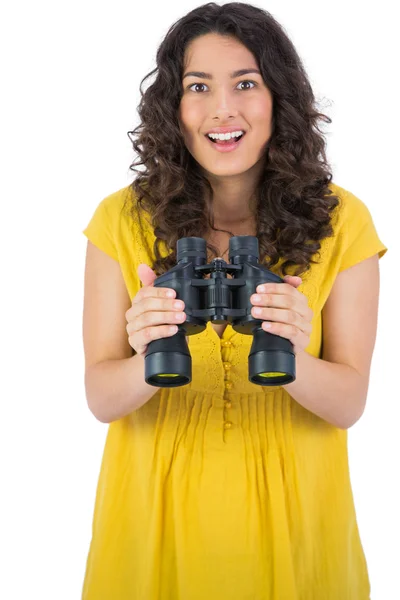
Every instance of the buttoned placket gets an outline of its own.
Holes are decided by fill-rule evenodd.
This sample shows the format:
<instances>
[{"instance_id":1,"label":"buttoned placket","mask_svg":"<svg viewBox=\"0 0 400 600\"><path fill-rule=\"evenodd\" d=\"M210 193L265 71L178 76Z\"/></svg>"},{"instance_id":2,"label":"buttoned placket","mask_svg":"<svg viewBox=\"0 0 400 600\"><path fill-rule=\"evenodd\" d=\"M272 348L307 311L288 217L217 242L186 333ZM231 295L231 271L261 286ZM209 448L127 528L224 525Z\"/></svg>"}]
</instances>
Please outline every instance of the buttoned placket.
<instances>
[{"instance_id":1,"label":"buttoned placket","mask_svg":"<svg viewBox=\"0 0 400 600\"><path fill-rule=\"evenodd\" d=\"M221 340L222 355L223 361L223 367L225 372L225 376L224 383L225 390L231 390L233 386L233 382L229 380L229 372L232 366L230 362L226 360L226 353L228 349L232 346L232 342L225 340ZM224 396L224 418L223 427L224 433L229 430L233 427L233 423L230 419L229 411L232 407L232 401L226 396ZM225 434L224 439L225 441Z\"/></svg>"}]
</instances>

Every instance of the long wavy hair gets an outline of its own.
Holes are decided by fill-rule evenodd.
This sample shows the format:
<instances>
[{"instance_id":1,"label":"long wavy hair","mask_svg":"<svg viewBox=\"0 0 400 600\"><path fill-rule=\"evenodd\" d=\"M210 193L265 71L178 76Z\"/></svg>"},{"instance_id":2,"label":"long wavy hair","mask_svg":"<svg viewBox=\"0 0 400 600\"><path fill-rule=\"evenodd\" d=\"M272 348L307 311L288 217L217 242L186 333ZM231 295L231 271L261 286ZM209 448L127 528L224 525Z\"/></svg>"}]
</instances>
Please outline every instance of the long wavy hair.
<instances>
[{"instance_id":1,"label":"long wavy hair","mask_svg":"<svg viewBox=\"0 0 400 600\"><path fill-rule=\"evenodd\" d=\"M139 158L129 166L138 175L130 185L137 201L131 208L132 218L141 218L137 208L143 208L150 215L155 237L153 269L158 276L176 265L176 243L179 238L188 236L203 237L213 228L212 189L208 180L200 171L199 165L186 148L178 121L178 112L181 99L185 49L190 42L199 36L212 33L236 38L253 53L264 81L273 97L272 132L265 151L263 171L256 190L257 206L256 221L260 263L270 269L282 259L281 274L300 275L309 270L313 255L319 251L321 240L332 235L331 214L340 201L329 186L332 178L325 151L325 138L319 126L320 119L330 124L332 119L316 110L313 91L301 60L282 26L266 11L249 4L234 2L220 6L212 2L198 7L172 25L158 49L156 57L157 67L142 79L140 86L141 99L138 108L141 124L127 133ZM156 72L156 78L146 91L142 90L143 82ZM162 242L171 252L163 258L159 250ZM207 242L207 248L213 257L218 255L218 249Z\"/></svg>"}]
</instances>

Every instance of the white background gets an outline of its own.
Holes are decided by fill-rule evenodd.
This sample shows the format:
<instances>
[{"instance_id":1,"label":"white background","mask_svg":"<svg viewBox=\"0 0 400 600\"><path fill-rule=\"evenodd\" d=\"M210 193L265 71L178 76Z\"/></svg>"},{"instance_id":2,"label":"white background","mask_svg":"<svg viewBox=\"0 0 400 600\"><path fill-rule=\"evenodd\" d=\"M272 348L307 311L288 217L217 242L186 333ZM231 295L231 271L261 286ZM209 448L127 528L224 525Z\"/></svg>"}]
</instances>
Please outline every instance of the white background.
<instances>
[{"instance_id":1,"label":"white background","mask_svg":"<svg viewBox=\"0 0 400 600\"><path fill-rule=\"evenodd\" d=\"M126 132L138 124L139 82L155 65L156 49L172 23L202 2L155 2L70 0L63 2L37 0L4 4L0 20L1 88L0 102L1 188L1 396L0 597L6 599L74 600L80 597L90 538L96 487L107 427L96 420L87 407L84 388L84 360L82 336L83 285L86 239L82 232L102 198L132 182L133 151ZM372 365L367 407L362 419L349 430L350 465L360 532L369 567L373 600L400 599L399 442L399 305L397 268L399 256L399 126L397 82L399 49L394 2L344 2L263 0L254 4L268 10L283 24L304 61L317 98L334 123L325 127L334 182L358 195L369 207L379 234L389 250L381 262L381 291L378 333Z\"/></svg>"}]
</instances>

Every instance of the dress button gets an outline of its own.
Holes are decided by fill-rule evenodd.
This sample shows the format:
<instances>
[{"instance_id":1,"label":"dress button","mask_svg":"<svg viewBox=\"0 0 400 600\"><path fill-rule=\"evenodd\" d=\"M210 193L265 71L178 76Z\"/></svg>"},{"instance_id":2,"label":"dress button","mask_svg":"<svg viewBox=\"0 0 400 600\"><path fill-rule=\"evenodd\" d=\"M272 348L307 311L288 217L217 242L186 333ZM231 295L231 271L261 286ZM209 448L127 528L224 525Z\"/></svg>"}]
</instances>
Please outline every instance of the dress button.
<instances>
[{"instance_id":1,"label":"dress button","mask_svg":"<svg viewBox=\"0 0 400 600\"><path fill-rule=\"evenodd\" d=\"M222 347L230 347L232 346L232 342L228 341L222 341L221 343Z\"/></svg>"},{"instance_id":2,"label":"dress button","mask_svg":"<svg viewBox=\"0 0 400 600\"><path fill-rule=\"evenodd\" d=\"M225 406L226 408L230 408L232 407L232 403L229 401L225 401Z\"/></svg>"},{"instance_id":3,"label":"dress button","mask_svg":"<svg viewBox=\"0 0 400 600\"><path fill-rule=\"evenodd\" d=\"M232 422L228 421L227 421L225 422L224 423L224 429L230 429L232 426Z\"/></svg>"},{"instance_id":4,"label":"dress button","mask_svg":"<svg viewBox=\"0 0 400 600\"><path fill-rule=\"evenodd\" d=\"M229 362L225 362L224 361L223 366L225 370L229 370L231 368L231 364Z\"/></svg>"},{"instance_id":5,"label":"dress button","mask_svg":"<svg viewBox=\"0 0 400 600\"><path fill-rule=\"evenodd\" d=\"M233 385L234 384L230 381L225 381L225 388L229 390L230 389L232 389Z\"/></svg>"}]
</instances>

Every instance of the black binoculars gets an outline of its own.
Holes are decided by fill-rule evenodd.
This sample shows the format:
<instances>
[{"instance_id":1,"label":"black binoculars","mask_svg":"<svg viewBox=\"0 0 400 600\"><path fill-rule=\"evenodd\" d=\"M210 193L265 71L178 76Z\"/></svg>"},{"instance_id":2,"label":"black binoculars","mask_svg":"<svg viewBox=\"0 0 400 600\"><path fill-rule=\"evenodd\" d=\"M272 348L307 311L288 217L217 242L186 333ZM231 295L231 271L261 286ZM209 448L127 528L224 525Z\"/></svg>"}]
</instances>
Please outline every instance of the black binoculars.
<instances>
[{"instance_id":1,"label":"black binoculars","mask_svg":"<svg viewBox=\"0 0 400 600\"><path fill-rule=\"evenodd\" d=\"M283 279L258 263L259 257L258 239L254 236L235 236L229 239L229 263L217 257L209 264L205 264L207 259L207 241L198 237L182 237L177 242L177 265L154 280L154 287L164 287L176 290L176 298L184 301L185 305L186 320L178 326L178 332L171 337L158 339L149 343L145 355L145 382L156 387L176 387L188 384L192 379L192 363L186 337L201 333L206 327L208 321L218 324L229 322L235 331L247 335L253 335L253 341L248 358L249 381L255 384L273 386L290 383L295 380L295 354L291 342L287 339L265 331L261 326L263 321L252 316L250 297L261 283L283 283ZM209 274L211 278L205 279L202 274Z\"/></svg>"}]
</instances>

